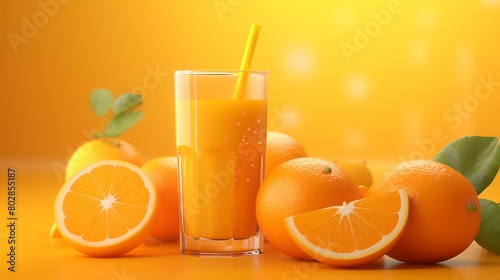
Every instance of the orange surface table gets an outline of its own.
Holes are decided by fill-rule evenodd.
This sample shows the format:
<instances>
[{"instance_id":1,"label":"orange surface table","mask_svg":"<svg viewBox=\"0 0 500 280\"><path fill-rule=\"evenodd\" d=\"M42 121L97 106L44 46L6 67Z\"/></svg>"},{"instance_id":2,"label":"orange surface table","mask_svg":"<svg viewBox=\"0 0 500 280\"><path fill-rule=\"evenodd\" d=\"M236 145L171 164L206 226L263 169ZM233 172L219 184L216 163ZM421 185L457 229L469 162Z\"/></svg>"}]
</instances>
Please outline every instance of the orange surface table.
<instances>
[{"instance_id":1,"label":"orange surface table","mask_svg":"<svg viewBox=\"0 0 500 280\"><path fill-rule=\"evenodd\" d=\"M438 279L442 280L475 279L497 279L500 271L500 257L484 250L474 242L467 250L453 259L434 265L414 265L402 263L386 257L367 266L353 269L340 269L314 262L306 262L294 260L280 253L267 242L262 255L232 258L202 258L179 254L179 246L177 242L165 243L151 239L128 254L115 258L94 258L88 257L72 249L60 238L50 239L49 234L53 219L53 201L61 184L52 170L12 165L16 169L18 191L17 195L16 222L16 272L8 272L7 253L8 245L6 240L7 234L5 225L0 228L0 251L2 258L0 269L0 279L97 279L116 280L149 279L291 279L399 279ZM487 194L496 200L500 193L498 186L491 186L496 190ZM6 191L1 191L0 202L6 205ZM4 223L8 220L3 208L0 217ZM6 181L5 173L3 169L0 178L2 182ZM34 166L51 166L44 163L39 163Z\"/></svg>"}]
</instances>

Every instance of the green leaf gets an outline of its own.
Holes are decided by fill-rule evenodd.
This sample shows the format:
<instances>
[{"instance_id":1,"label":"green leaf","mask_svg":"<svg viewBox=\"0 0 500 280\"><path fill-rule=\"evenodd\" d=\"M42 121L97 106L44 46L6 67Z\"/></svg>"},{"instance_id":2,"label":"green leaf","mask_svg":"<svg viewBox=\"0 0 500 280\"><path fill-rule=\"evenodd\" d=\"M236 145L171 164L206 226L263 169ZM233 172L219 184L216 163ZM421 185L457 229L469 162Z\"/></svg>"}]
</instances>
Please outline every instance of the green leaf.
<instances>
[{"instance_id":1,"label":"green leaf","mask_svg":"<svg viewBox=\"0 0 500 280\"><path fill-rule=\"evenodd\" d=\"M500 255L500 205L490 200L486 199L479 199L480 203L481 215L481 219L480 228L475 238L475 240L480 246L489 251L496 254Z\"/></svg>"},{"instance_id":2,"label":"green leaf","mask_svg":"<svg viewBox=\"0 0 500 280\"><path fill-rule=\"evenodd\" d=\"M445 147L435 155L434 160L445 164L455 169L467 178L472 184L476 190L477 194L479 194L490 185L498 172L500 165L500 150L497 137L467 136L456 140Z\"/></svg>"},{"instance_id":3,"label":"green leaf","mask_svg":"<svg viewBox=\"0 0 500 280\"><path fill-rule=\"evenodd\" d=\"M119 115L127 111L128 111L142 103L142 96L138 94L128 93L124 93L117 98L113 104L112 111L113 111L115 115Z\"/></svg>"},{"instance_id":4,"label":"green leaf","mask_svg":"<svg viewBox=\"0 0 500 280\"><path fill-rule=\"evenodd\" d=\"M113 101L113 96L112 92L106 89L96 89L91 92L91 104L94 111L99 117L102 117L108 112L112 105Z\"/></svg>"},{"instance_id":5,"label":"green leaf","mask_svg":"<svg viewBox=\"0 0 500 280\"><path fill-rule=\"evenodd\" d=\"M142 117L145 111L133 111L135 112L128 111L130 112L125 112L119 115L112 120L107 126L105 131L102 136L105 137L117 137L128 129L136 124Z\"/></svg>"}]
</instances>

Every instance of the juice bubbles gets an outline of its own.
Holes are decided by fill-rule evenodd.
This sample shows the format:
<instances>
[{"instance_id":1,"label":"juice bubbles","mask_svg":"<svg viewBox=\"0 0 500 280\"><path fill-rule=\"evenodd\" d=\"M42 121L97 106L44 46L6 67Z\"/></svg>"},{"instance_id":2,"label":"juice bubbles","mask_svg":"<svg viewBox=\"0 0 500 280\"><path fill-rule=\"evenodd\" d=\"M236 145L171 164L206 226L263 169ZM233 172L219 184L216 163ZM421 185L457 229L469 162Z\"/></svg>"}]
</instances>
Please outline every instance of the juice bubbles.
<instances>
[{"instance_id":1,"label":"juice bubbles","mask_svg":"<svg viewBox=\"0 0 500 280\"><path fill-rule=\"evenodd\" d=\"M179 164L179 175L181 214L181 250L200 253L231 253L260 252L262 242L255 216L255 198L264 174L264 159L266 143L267 103L267 72L258 72L255 76L249 75L243 99L233 99L236 83L237 74L206 73L176 72L176 135Z\"/></svg>"}]
</instances>

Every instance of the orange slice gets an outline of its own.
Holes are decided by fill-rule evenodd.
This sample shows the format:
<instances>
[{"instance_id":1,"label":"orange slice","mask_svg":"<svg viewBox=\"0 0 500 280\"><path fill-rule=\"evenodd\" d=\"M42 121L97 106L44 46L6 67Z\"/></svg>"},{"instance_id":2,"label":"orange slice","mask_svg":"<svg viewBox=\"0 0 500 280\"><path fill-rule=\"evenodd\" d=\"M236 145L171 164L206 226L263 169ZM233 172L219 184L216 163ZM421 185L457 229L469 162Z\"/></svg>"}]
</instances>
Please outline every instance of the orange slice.
<instances>
[{"instance_id":1,"label":"orange slice","mask_svg":"<svg viewBox=\"0 0 500 280\"><path fill-rule=\"evenodd\" d=\"M353 267L370 263L380 258L394 246L402 234L407 222L409 207L408 195L404 189L384 194L356 200L339 206L333 206L285 218L285 223L289 234L299 247L311 257L321 262L340 267Z\"/></svg>"},{"instance_id":2,"label":"orange slice","mask_svg":"<svg viewBox=\"0 0 500 280\"><path fill-rule=\"evenodd\" d=\"M141 244L148 235L150 231L155 224L157 216L157 200L155 187L148 177L139 167L126 162L114 160L105 160L89 165L78 172L67 181L60 190L56 199L54 208L56 225L62 237L74 248L81 252L91 256L104 257L109 257L127 253Z\"/></svg>"}]
</instances>

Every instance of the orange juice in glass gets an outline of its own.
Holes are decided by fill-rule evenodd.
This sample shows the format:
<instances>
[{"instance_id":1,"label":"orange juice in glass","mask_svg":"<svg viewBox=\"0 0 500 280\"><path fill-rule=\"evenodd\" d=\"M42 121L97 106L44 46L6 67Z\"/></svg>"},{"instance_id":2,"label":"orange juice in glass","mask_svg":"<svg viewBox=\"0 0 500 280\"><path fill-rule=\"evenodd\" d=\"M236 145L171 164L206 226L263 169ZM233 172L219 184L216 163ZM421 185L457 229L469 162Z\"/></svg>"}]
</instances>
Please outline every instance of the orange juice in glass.
<instances>
[{"instance_id":1,"label":"orange juice in glass","mask_svg":"<svg viewBox=\"0 0 500 280\"><path fill-rule=\"evenodd\" d=\"M263 177L266 142L267 107L267 71L175 71L176 135L179 169L179 185L181 221L181 252L186 254L209 255L240 255L257 254L263 251L263 239L257 224L255 214L255 198ZM245 78L241 87L237 86L237 79ZM240 94L234 94L238 87Z\"/></svg>"}]
</instances>

